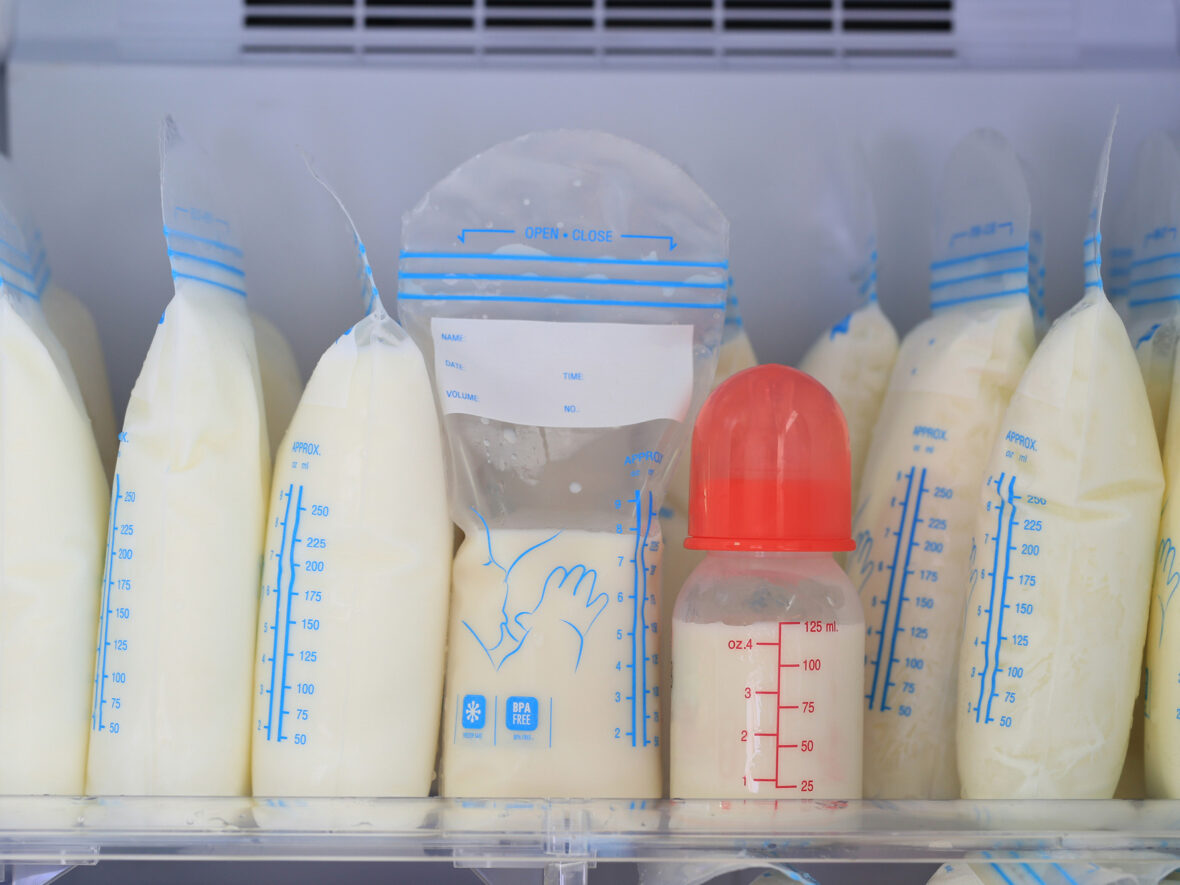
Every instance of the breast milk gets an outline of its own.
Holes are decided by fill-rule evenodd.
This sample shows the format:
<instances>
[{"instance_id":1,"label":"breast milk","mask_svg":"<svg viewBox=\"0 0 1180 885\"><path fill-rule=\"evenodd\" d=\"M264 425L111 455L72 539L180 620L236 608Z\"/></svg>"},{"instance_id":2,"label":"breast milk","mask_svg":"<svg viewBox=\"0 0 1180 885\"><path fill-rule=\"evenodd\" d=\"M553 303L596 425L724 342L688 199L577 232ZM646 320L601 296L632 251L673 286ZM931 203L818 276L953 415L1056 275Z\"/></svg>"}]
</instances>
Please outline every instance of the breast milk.
<instances>
[{"instance_id":1,"label":"breast milk","mask_svg":"<svg viewBox=\"0 0 1180 885\"><path fill-rule=\"evenodd\" d=\"M862 680L863 632L850 624L835 632L781 631L782 647L778 622L745 624L676 622L674 634L676 737L671 746L672 798L727 798L749 793L759 798L859 798L861 793L862 703L847 687ZM815 673L798 666L782 670L777 683L775 664L779 654L783 663L822 662ZM779 699L789 709L778 709Z\"/></svg>"},{"instance_id":2,"label":"breast milk","mask_svg":"<svg viewBox=\"0 0 1180 885\"><path fill-rule=\"evenodd\" d=\"M165 235L170 247L175 293L159 322L127 408L116 467L98 643L87 791L92 794L231 795L248 793L253 660L269 459L255 342L241 285L240 255L215 182L205 178L208 161L168 122L165 127L163 173Z\"/></svg>"},{"instance_id":3,"label":"breast milk","mask_svg":"<svg viewBox=\"0 0 1180 885\"><path fill-rule=\"evenodd\" d=\"M78 384L108 478L113 475L117 444L117 430L106 366L101 344L93 316L84 303L71 293L51 281L42 292L41 303L50 328L67 353Z\"/></svg>"},{"instance_id":4,"label":"breast milk","mask_svg":"<svg viewBox=\"0 0 1180 885\"><path fill-rule=\"evenodd\" d=\"M285 433L297 406L303 389L303 382L290 344L282 333L264 315L250 310L250 318L254 330L269 440L272 458Z\"/></svg>"},{"instance_id":5,"label":"breast milk","mask_svg":"<svg viewBox=\"0 0 1180 885\"><path fill-rule=\"evenodd\" d=\"M853 500L858 501L860 479L873 430L877 420L899 346L897 333L874 299L848 315L819 338L799 363L799 368L819 380L833 394L844 413L848 426L852 458L852 480Z\"/></svg>"},{"instance_id":6,"label":"breast milk","mask_svg":"<svg viewBox=\"0 0 1180 885\"><path fill-rule=\"evenodd\" d=\"M0 520L0 715L6 725L0 731L0 792L10 794L81 794L84 785L93 640L106 529L106 480L71 365L34 299L10 290L7 281L0 288Z\"/></svg>"},{"instance_id":7,"label":"breast milk","mask_svg":"<svg viewBox=\"0 0 1180 885\"><path fill-rule=\"evenodd\" d=\"M954 744L954 699L957 659L971 541L984 468L1004 410L1034 347L1034 332L1027 285L1028 201L1017 158L999 134L982 130L966 138L951 157L941 186L930 299L936 315L915 327L903 341L874 432L852 528L857 547L845 566L860 591L867 626L865 664L865 796L872 798L957 798ZM975 219L1011 218L1007 225L975 224Z\"/></svg>"},{"instance_id":8,"label":"breast milk","mask_svg":"<svg viewBox=\"0 0 1180 885\"><path fill-rule=\"evenodd\" d=\"M262 796L426 796L433 778L441 700L451 557L451 536L440 436L431 387L420 352L383 309L365 318L329 348L317 365L279 449L272 488L258 638L253 743L253 791Z\"/></svg>"},{"instance_id":9,"label":"breast milk","mask_svg":"<svg viewBox=\"0 0 1180 885\"><path fill-rule=\"evenodd\" d=\"M633 718L626 697L645 688L646 668L630 669L621 658L620 643L630 642L635 608L626 602L634 590L635 537L627 534L573 530L506 529L469 535L454 560L447 689L442 721L444 749L440 788L445 796L658 797L661 791L657 743L636 752L627 732L650 726ZM659 587L660 539L653 538L645 561L652 575L648 583ZM504 612L523 612L504 627ZM597 747L592 758L585 754L586 745Z\"/></svg>"},{"instance_id":10,"label":"breast milk","mask_svg":"<svg viewBox=\"0 0 1180 885\"><path fill-rule=\"evenodd\" d=\"M782 662L822 661L818 677L803 682L798 669L784 670L784 682L775 685L774 649L762 650L779 641L779 623L702 624L676 623L674 650L676 665L676 715L687 718L671 748L671 795L678 799L712 799L751 793L763 799L860 799L861 704L830 704L822 717L806 710L848 694L847 688L863 676L864 635L860 630L847 629L827 635L785 631L789 639L782 648ZM779 717L782 739L788 746L775 750L774 742L755 735L774 734L775 716ZM775 695L802 700L790 710L776 710ZM754 696L747 700L742 690L727 688L746 686ZM775 772L779 783L789 789L774 788ZM761 666L769 653L772 666Z\"/></svg>"},{"instance_id":11,"label":"breast milk","mask_svg":"<svg viewBox=\"0 0 1180 885\"><path fill-rule=\"evenodd\" d=\"M1103 293L1097 267L1098 225L1110 140L1098 176L1090 234L1085 245L1087 288L1082 301L1054 324L1030 362L1007 409L989 463L975 529L975 552L959 668L958 735L959 769L965 798L1110 798L1124 764L1150 601L1153 537L1159 519L1163 477L1150 409L1134 354L1120 318Z\"/></svg>"},{"instance_id":12,"label":"breast milk","mask_svg":"<svg viewBox=\"0 0 1180 885\"><path fill-rule=\"evenodd\" d=\"M1144 726L1144 760L1147 795L1153 798L1180 798L1180 621L1170 617L1170 609L1180 587L1180 564L1177 560L1177 541L1180 537L1180 500L1178 494L1180 467L1180 384L1173 377L1164 459L1166 494L1155 554L1153 584L1145 649L1147 690ZM1180 370L1179 360L1173 370Z\"/></svg>"}]
</instances>

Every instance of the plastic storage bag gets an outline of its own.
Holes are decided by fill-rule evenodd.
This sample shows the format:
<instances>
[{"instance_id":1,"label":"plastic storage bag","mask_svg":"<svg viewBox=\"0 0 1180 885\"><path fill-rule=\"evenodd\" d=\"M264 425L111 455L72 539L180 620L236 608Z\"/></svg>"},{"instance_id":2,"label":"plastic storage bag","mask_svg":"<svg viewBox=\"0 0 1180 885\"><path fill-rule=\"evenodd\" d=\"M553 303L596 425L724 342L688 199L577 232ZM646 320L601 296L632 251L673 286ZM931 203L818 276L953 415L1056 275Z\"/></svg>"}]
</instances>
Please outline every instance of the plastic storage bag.
<instances>
[{"instance_id":1,"label":"plastic storage bag","mask_svg":"<svg viewBox=\"0 0 1180 885\"><path fill-rule=\"evenodd\" d=\"M39 297L46 321L68 357L88 415L107 477L112 475L116 449L116 426L106 365L94 318L83 302L52 280L48 259L41 235L28 208L17 172L10 160L0 156L0 200L11 206L19 206L29 230L15 233L23 243L8 253L5 269L12 281L31 294Z\"/></svg>"},{"instance_id":2,"label":"plastic storage bag","mask_svg":"<svg viewBox=\"0 0 1180 885\"><path fill-rule=\"evenodd\" d=\"M107 571L103 582L87 790L93 794L234 795L248 793L253 658L269 458L254 335L247 312L238 235L221 188L208 174L208 159L168 119L162 131L162 205L175 293L162 316L129 402L121 438L111 505Z\"/></svg>"},{"instance_id":3,"label":"plastic storage bag","mask_svg":"<svg viewBox=\"0 0 1180 885\"><path fill-rule=\"evenodd\" d=\"M866 615L865 797L870 798L957 798L954 745L954 699L957 657L973 526L987 457L1005 407L1034 347L1033 317L1028 298L1028 195L1017 156L998 132L980 130L961 141L947 164L938 196L930 303L935 314L905 336L872 439L852 528L857 550L848 557L847 570L860 589Z\"/></svg>"},{"instance_id":4,"label":"plastic storage bag","mask_svg":"<svg viewBox=\"0 0 1180 885\"><path fill-rule=\"evenodd\" d=\"M1158 883L1170 868L1163 864L1156 865L1146 864L1132 872L1086 862L1058 862L1034 860L1030 863L1017 859L1009 860L998 856L995 861L975 862L971 863L959 862L944 864L929 881L927 885L1142 885ZM991 856L992 852L981 852L985 858Z\"/></svg>"},{"instance_id":5,"label":"plastic storage bag","mask_svg":"<svg viewBox=\"0 0 1180 885\"><path fill-rule=\"evenodd\" d=\"M356 245L360 294L367 315L335 341L318 362L278 451L271 494L258 635L253 752L253 790L262 796L426 796L432 782L441 707L452 545L440 429L429 377L420 351L383 308L360 237L344 212Z\"/></svg>"},{"instance_id":6,"label":"plastic storage bag","mask_svg":"<svg viewBox=\"0 0 1180 885\"><path fill-rule=\"evenodd\" d=\"M0 792L7 794L77 794L83 791L88 733L87 713L93 659L90 651L98 613L98 587L102 570L108 486L71 362L49 325L37 298L47 276L32 220L11 179L11 166L0 162L0 525L0 686Z\"/></svg>"},{"instance_id":7,"label":"plastic storage bag","mask_svg":"<svg viewBox=\"0 0 1180 885\"><path fill-rule=\"evenodd\" d=\"M1164 461L1166 491L1156 553L1155 568L1145 651L1147 693L1144 712L1144 763L1147 794L1154 798L1180 798L1180 627L1171 609L1180 588L1180 564L1177 559L1177 540L1180 536L1180 503L1177 499L1180 467L1180 382L1173 376ZM1180 370L1180 360L1174 366Z\"/></svg>"},{"instance_id":8,"label":"plastic storage bag","mask_svg":"<svg viewBox=\"0 0 1180 885\"><path fill-rule=\"evenodd\" d=\"M117 445L117 428L104 355L93 315L82 301L50 279L42 291L41 301L49 326L69 356L98 447L105 473L109 479L113 474Z\"/></svg>"},{"instance_id":9,"label":"plastic storage bag","mask_svg":"<svg viewBox=\"0 0 1180 885\"><path fill-rule=\"evenodd\" d=\"M1108 194L1105 200L1104 214L1107 218L1103 225L1107 232L1100 246L1101 263L1100 268L1104 290L1110 302L1125 323L1128 319L1128 304L1130 293L1130 262L1134 251L1131 245L1130 220L1131 198L1127 192L1117 202ZM1133 172L1133 178L1137 177L1137 167Z\"/></svg>"},{"instance_id":10,"label":"plastic storage bag","mask_svg":"<svg viewBox=\"0 0 1180 885\"><path fill-rule=\"evenodd\" d=\"M1176 375L1180 365L1172 336L1173 364L1163 456L1166 490L1156 553L1154 579L1145 649L1146 664L1145 677L1144 762L1147 794L1154 798L1180 798L1180 629L1171 608L1180 587L1180 565L1177 561L1176 542L1180 535L1180 501L1177 497L1180 475L1180 382ZM1176 266L1172 256L1165 256L1149 264ZM1174 279L1170 286L1149 283L1150 289L1163 289L1162 298L1175 285ZM1175 316L1166 324L1174 333L1177 325ZM1150 397L1152 385L1145 372Z\"/></svg>"},{"instance_id":11,"label":"plastic storage bag","mask_svg":"<svg viewBox=\"0 0 1180 885\"><path fill-rule=\"evenodd\" d=\"M441 785L444 795L658 796L661 792L658 627L659 568L662 549L658 512L671 463L711 379L721 338L728 278L727 221L684 172L652 152L617 137L595 132L559 131L533 134L495 147L465 163L436 185L405 219L399 301L401 319L428 359L443 415L454 479L450 511L467 536L455 557L443 724Z\"/></svg>"},{"instance_id":12,"label":"plastic storage bag","mask_svg":"<svg viewBox=\"0 0 1180 885\"><path fill-rule=\"evenodd\" d=\"M1121 235L1124 243L1119 255L1126 270L1125 320L1143 375L1161 449L1168 420L1173 368L1180 334L1180 259L1176 244L1176 230L1180 222L1180 147L1175 136L1157 131L1140 145L1131 184L1123 203Z\"/></svg>"},{"instance_id":13,"label":"plastic storage bag","mask_svg":"<svg viewBox=\"0 0 1180 885\"><path fill-rule=\"evenodd\" d=\"M1029 298L1033 311L1035 331L1038 339L1043 336L1048 327L1048 323L1045 302L1046 252L1046 242L1044 233L1043 214L1046 201L1043 190L1040 186L1041 178L1027 161L1022 158L1022 168L1030 195L1030 216L1028 270Z\"/></svg>"},{"instance_id":14,"label":"plastic storage bag","mask_svg":"<svg viewBox=\"0 0 1180 885\"><path fill-rule=\"evenodd\" d=\"M1159 452L1141 376L1120 319L1103 292L1099 268L1100 221L1112 132L1100 162L1083 256L1086 272L1085 294L1076 306L1055 322L1031 360L1006 411L990 457L977 514L958 686L957 737L963 796L970 798L1110 798L1124 762L1148 614L1154 529L1158 524L1163 483Z\"/></svg>"},{"instance_id":15,"label":"plastic storage bag","mask_svg":"<svg viewBox=\"0 0 1180 885\"><path fill-rule=\"evenodd\" d=\"M1180 220L1180 152L1174 135L1157 131L1140 144L1130 185L1120 206L1117 231L1119 245L1107 251L1117 263L1118 271L1108 274L1104 265L1104 277L1118 285L1123 316L1141 369L1160 446L1166 460L1165 432L1168 423L1173 371L1180 332L1180 291L1176 281L1175 229ZM1115 795L1119 798L1142 798L1146 793L1144 765L1145 681L1134 706L1126 764ZM1116 301L1110 284L1105 289L1113 305Z\"/></svg>"},{"instance_id":16,"label":"plastic storage bag","mask_svg":"<svg viewBox=\"0 0 1180 885\"><path fill-rule=\"evenodd\" d=\"M880 308L877 297L877 263L875 209L865 161L859 147L855 151L838 154L831 171L838 185L830 190L841 198L832 206L818 207L817 214L835 228L832 235L839 244L832 261L844 263L845 291L822 293L840 304L856 303L856 307L819 336L803 357L798 367L823 383L838 401L847 421L851 449L852 501L859 501L859 485L872 434L898 352L899 340L893 325Z\"/></svg>"},{"instance_id":17,"label":"plastic storage bag","mask_svg":"<svg viewBox=\"0 0 1180 885\"><path fill-rule=\"evenodd\" d=\"M272 459L286 431L300 399L303 389L303 382L290 344L280 330L266 316L250 310L250 318L254 330Z\"/></svg>"}]
</instances>

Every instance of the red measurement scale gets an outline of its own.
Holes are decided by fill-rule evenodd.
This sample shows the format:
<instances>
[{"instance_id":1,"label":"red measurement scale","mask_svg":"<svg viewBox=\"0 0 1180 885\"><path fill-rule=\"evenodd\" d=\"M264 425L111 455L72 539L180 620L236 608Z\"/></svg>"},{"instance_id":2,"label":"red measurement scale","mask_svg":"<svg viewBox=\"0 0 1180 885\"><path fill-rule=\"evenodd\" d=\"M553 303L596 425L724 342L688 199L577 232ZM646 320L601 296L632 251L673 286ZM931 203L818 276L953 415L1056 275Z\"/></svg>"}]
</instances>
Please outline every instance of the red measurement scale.
<instances>
[{"instance_id":1,"label":"red measurement scale","mask_svg":"<svg viewBox=\"0 0 1180 885\"><path fill-rule=\"evenodd\" d=\"M815 751L814 739L784 733L783 724L784 711L797 711L802 714L813 714L815 710L815 697L802 686L784 691L784 674L801 676L822 671L822 660L817 656L798 658L794 652L790 652L791 659L784 659L784 632L797 631L802 634L829 632L836 632L837 626L833 622L811 621L780 621L777 625L777 639L773 642L755 642L753 646L775 648L776 654L775 690L754 690L754 696L765 696L774 700L774 731L754 732L755 741L774 741L774 773L772 777L753 777L755 783L771 784L774 789L812 793L815 788L814 778L796 778L799 766L783 765L783 754L809 754ZM793 782L783 782L785 770L792 770L794 774L786 779ZM799 641L792 644L796 650L806 643ZM797 684L806 680L796 678L787 681Z\"/></svg>"}]
</instances>

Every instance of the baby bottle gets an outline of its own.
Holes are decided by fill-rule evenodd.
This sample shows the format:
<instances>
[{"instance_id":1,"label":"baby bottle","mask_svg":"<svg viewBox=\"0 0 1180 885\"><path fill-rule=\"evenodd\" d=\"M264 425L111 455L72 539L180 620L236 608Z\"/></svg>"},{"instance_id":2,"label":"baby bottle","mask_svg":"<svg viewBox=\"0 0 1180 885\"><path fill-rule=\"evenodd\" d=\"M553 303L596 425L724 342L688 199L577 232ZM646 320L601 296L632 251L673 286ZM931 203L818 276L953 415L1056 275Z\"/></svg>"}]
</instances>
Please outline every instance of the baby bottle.
<instances>
[{"instance_id":1,"label":"baby bottle","mask_svg":"<svg viewBox=\"0 0 1180 885\"><path fill-rule=\"evenodd\" d=\"M706 550L708 555L688 579L675 606L672 629L671 796L678 798L857 798L861 797L864 618L857 591L833 558L833 552L851 550L850 453L846 423L835 399L819 382L802 372L779 365L766 365L740 372L717 388L702 407L693 435L687 548Z\"/></svg>"}]
</instances>

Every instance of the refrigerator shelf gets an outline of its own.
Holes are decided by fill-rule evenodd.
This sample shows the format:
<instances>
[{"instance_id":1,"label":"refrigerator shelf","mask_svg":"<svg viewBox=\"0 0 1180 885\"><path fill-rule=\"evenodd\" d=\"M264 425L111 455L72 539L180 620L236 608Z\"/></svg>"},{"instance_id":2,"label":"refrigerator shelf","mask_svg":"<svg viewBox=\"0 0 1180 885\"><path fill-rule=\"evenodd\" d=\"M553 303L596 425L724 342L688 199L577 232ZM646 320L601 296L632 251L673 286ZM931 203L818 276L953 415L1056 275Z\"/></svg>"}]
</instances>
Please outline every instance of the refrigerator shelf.
<instances>
[{"instance_id":1,"label":"refrigerator shelf","mask_svg":"<svg viewBox=\"0 0 1180 885\"><path fill-rule=\"evenodd\" d=\"M436 861L474 868L532 868L624 862L722 865L825 862L934 862L1005 859L1029 863L1175 863L1180 867L1180 801L773 801L351 799L135 798L0 797L0 863L66 866L109 860L279 860Z\"/></svg>"}]
</instances>

